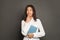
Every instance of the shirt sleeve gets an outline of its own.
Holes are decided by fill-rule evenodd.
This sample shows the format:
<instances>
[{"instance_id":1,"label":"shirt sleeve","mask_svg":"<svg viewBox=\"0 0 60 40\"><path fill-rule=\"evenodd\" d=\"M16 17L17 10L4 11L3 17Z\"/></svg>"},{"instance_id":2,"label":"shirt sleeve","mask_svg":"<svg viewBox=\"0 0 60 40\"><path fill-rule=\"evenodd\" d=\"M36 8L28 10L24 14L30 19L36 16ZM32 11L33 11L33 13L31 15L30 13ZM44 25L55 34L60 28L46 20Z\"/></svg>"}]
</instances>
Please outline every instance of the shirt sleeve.
<instances>
[{"instance_id":1,"label":"shirt sleeve","mask_svg":"<svg viewBox=\"0 0 60 40\"><path fill-rule=\"evenodd\" d=\"M21 24L21 31L22 35L26 36L28 34L24 31L24 27L27 25L22 19Z\"/></svg>"},{"instance_id":2,"label":"shirt sleeve","mask_svg":"<svg viewBox=\"0 0 60 40\"><path fill-rule=\"evenodd\" d=\"M45 36L45 32L41 22L40 19L37 19L38 29L39 27L40 32L34 33L33 32L34 36L32 37L41 37Z\"/></svg>"}]
</instances>

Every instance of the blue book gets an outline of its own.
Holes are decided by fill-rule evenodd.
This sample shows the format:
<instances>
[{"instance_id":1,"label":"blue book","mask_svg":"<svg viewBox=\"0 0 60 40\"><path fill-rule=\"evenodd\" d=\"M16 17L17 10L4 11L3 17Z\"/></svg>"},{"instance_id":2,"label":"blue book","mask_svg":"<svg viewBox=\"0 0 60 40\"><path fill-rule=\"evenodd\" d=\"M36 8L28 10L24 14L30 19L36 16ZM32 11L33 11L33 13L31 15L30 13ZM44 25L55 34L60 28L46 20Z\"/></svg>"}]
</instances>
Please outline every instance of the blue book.
<instances>
[{"instance_id":1,"label":"blue book","mask_svg":"<svg viewBox=\"0 0 60 40\"><path fill-rule=\"evenodd\" d=\"M34 25L31 25L28 31L28 35L30 33L35 33L37 29Z\"/></svg>"}]
</instances>

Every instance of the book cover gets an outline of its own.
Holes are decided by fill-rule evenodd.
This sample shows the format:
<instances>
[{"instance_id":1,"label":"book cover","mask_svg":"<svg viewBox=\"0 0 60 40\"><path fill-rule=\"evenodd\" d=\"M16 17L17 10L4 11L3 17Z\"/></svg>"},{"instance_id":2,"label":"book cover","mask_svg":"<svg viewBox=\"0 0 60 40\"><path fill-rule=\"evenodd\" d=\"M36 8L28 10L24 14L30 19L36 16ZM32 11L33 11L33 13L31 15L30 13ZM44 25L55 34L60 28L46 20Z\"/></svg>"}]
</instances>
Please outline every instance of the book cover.
<instances>
[{"instance_id":1,"label":"book cover","mask_svg":"<svg viewBox=\"0 0 60 40\"><path fill-rule=\"evenodd\" d=\"M37 29L34 25L31 25L28 31L28 33L35 33Z\"/></svg>"}]
</instances>

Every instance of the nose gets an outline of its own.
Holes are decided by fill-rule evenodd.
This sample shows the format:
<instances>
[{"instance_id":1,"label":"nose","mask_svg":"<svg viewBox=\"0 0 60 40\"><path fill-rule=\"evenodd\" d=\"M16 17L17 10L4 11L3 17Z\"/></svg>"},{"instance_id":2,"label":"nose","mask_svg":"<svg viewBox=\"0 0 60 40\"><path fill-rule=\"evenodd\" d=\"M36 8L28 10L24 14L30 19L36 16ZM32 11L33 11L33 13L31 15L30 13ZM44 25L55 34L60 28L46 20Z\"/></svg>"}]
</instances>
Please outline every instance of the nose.
<instances>
[{"instance_id":1,"label":"nose","mask_svg":"<svg viewBox=\"0 0 60 40\"><path fill-rule=\"evenodd\" d=\"M27 12L30 13L30 11Z\"/></svg>"}]
</instances>

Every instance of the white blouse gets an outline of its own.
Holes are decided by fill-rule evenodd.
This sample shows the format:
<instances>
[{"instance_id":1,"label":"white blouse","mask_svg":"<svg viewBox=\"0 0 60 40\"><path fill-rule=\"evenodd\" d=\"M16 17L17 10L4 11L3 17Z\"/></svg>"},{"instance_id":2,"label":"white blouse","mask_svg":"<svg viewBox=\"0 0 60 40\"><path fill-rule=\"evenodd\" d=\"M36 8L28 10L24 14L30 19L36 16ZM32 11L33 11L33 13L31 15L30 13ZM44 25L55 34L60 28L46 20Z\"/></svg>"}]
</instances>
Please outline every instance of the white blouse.
<instances>
[{"instance_id":1,"label":"white blouse","mask_svg":"<svg viewBox=\"0 0 60 40\"><path fill-rule=\"evenodd\" d=\"M28 31L30 27L30 25L35 25L37 28L36 32L32 34L34 34L33 38L34 37L41 37L45 36L45 32L41 22L40 19L37 19L37 21L34 21L33 17L30 22L26 23L23 19L21 22L21 31L22 35L26 36ZM38 28L40 31L41 32L38 32Z\"/></svg>"}]
</instances>

